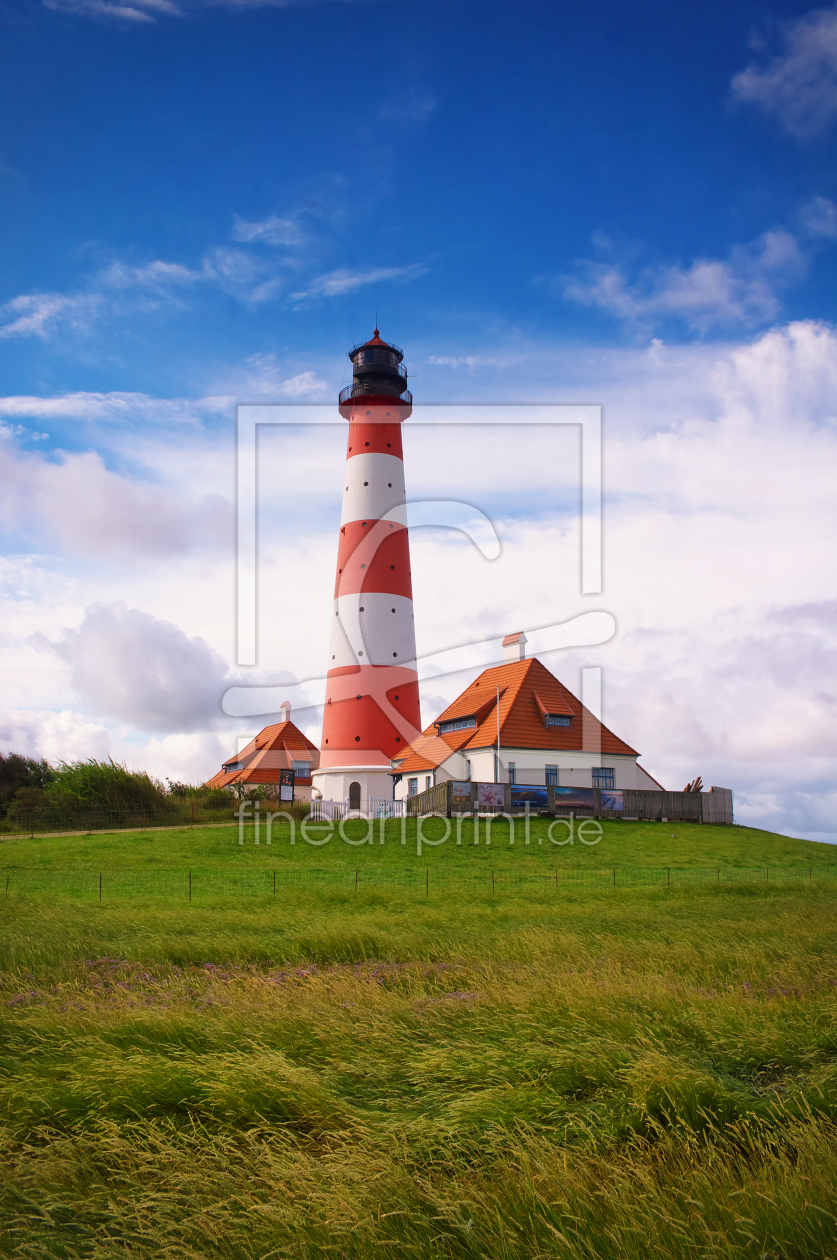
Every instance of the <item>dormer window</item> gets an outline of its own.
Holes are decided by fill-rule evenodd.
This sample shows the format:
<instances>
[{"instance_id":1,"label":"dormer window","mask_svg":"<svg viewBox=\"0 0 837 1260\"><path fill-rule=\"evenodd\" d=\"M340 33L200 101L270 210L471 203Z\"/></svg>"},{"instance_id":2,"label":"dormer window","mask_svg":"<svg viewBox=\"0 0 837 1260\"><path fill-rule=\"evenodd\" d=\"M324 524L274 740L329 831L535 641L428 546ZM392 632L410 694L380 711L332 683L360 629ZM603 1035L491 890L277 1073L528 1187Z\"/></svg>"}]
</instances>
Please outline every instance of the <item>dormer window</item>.
<instances>
[{"instance_id":1,"label":"dormer window","mask_svg":"<svg viewBox=\"0 0 837 1260\"><path fill-rule=\"evenodd\" d=\"M243 762L231 762L233 763L228 763L223 766L223 772L228 773L241 770L243 767Z\"/></svg>"},{"instance_id":2,"label":"dormer window","mask_svg":"<svg viewBox=\"0 0 837 1260\"><path fill-rule=\"evenodd\" d=\"M540 712L545 727L570 727L572 722L572 709L560 697L557 701L553 696L552 706L545 704L537 692L533 692L533 698Z\"/></svg>"},{"instance_id":3,"label":"dormer window","mask_svg":"<svg viewBox=\"0 0 837 1260\"><path fill-rule=\"evenodd\" d=\"M443 734L462 729L475 728L477 723L475 716L468 717L441 722L438 725L439 734Z\"/></svg>"}]
</instances>

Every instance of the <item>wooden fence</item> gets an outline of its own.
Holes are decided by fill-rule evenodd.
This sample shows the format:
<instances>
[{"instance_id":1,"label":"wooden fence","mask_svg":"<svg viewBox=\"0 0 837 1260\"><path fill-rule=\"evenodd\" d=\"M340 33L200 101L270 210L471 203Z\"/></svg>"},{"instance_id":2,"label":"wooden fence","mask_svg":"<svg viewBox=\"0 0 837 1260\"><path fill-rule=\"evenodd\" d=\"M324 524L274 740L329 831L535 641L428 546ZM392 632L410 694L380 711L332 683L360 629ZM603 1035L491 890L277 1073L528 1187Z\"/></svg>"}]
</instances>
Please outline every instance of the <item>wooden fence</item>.
<instances>
[{"instance_id":1,"label":"wooden fence","mask_svg":"<svg viewBox=\"0 0 837 1260\"><path fill-rule=\"evenodd\" d=\"M699 823L732 825L733 821L733 794L731 789L714 787L707 792L669 792L650 790L621 789L622 810L605 807L614 800L614 793L593 788L591 805L564 803L551 784L540 790L546 794L546 807L532 807L531 812L562 816L573 814L577 817L618 818L649 820L687 821ZM436 814L446 816L475 812L499 812L499 808L485 811L479 804L479 783L456 784L456 792L452 781L444 781L406 800L407 817ZM500 784L504 798L503 812L514 814L523 813L526 809L513 801L512 784Z\"/></svg>"}]
</instances>

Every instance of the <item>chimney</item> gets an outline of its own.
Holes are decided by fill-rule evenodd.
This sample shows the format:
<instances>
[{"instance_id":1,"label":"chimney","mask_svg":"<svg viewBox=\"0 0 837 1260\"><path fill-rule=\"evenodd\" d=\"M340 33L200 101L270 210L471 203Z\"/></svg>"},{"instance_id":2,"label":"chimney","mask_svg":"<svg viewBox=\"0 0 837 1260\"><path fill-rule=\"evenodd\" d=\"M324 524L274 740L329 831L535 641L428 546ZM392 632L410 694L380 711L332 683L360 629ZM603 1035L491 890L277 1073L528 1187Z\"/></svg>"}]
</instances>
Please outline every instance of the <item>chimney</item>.
<instances>
[{"instance_id":1,"label":"chimney","mask_svg":"<svg viewBox=\"0 0 837 1260\"><path fill-rule=\"evenodd\" d=\"M280 707L280 711L282 715L282 723L290 722L291 712L292 707L290 702L286 701Z\"/></svg>"},{"instance_id":2,"label":"chimney","mask_svg":"<svg viewBox=\"0 0 837 1260\"><path fill-rule=\"evenodd\" d=\"M521 631L509 634L504 637L502 643L504 651L504 659L505 663L510 663L526 659L525 646L527 641L525 633Z\"/></svg>"}]
</instances>

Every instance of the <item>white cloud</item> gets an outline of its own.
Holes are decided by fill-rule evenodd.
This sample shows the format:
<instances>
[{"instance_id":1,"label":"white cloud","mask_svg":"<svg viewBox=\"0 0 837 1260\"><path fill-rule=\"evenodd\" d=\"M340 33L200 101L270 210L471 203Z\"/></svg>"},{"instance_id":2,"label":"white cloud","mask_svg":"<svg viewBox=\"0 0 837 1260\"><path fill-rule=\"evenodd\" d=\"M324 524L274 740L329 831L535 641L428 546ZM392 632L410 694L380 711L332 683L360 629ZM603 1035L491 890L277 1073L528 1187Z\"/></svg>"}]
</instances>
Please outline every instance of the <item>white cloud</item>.
<instances>
[{"instance_id":1,"label":"white cloud","mask_svg":"<svg viewBox=\"0 0 837 1260\"><path fill-rule=\"evenodd\" d=\"M36 293L19 295L0 306L0 339L37 336L44 340L67 334L89 335L96 322L104 318L120 317L140 309L155 309L163 302L173 303L175 292L206 280L220 281L220 274L210 269L194 272L183 266L158 260L141 267L135 267L115 261L93 278L96 288L90 291L66 294L54 293Z\"/></svg>"},{"instance_id":2,"label":"white cloud","mask_svg":"<svg viewBox=\"0 0 837 1260\"><path fill-rule=\"evenodd\" d=\"M429 355L428 363L438 366L455 368L466 367L472 372L477 369L486 367L503 368L519 365L522 361L521 356L489 356L478 354L450 356Z\"/></svg>"},{"instance_id":3,"label":"white cloud","mask_svg":"<svg viewBox=\"0 0 837 1260\"><path fill-rule=\"evenodd\" d=\"M60 454L55 458L12 450L5 445L0 446L0 477L6 488L0 504L0 523L9 534L50 546L66 554L91 558L155 556L159 559L191 550L230 545L232 534L231 505L218 495L195 494L142 483L108 469L98 453Z\"/></svg>"},{"instance_id":4,"label":"white cloud","mask_svg":"<svg viewBox=\"0 0 837 1260\"><path fill-rule=\"evenodd\" d=\"M377 268L360 271L341 268L318 277L312 281L306 290L292 294L293 298L298 300L309 298L342 296L367 285L387 280L405 282L419 277L427 273L428 267L418 264L399 267Z\"/></svg>"},{"instance_id":5,"label":"white cloud","mask_svg":"<svg viewBox=\"0 0 837 1260\"><path fill-rule=\"evenodd\" d=\"M174 733L161 738L155 736L142 745L132 742L130 749L119 748L119 756L130 757L134 763L161 780L169 778L174 782L202 783L217 772L225 760L238 750L235 735L231 733L225 736L210 732Z\"/></svg>"},{"instance_id":6,"label":"white cloud","mask_svg":"<svg viewBox=\"0 0 837 1260\"><path fill-rule=\"evenodd\" d=\"M124 392L101 393L95 392L75 392L56 396L0 396L0 415L12 417L24 416L92 421L102 420L122 424L157 425L161 424L196 427L201 426L207 417L225 413L231 416L235 400L229 397L194 399L161 399L138 393Z\"/></svg>"},{"instance_id":7,"label":"white cloud","mask_svg":"<svg viewBox=\"0 0 837 1260\"><path fill-rule=\"evenodd\" d=\"M91 722L88 717L69 710L56 711L8 710L0 712L0 750L39 758L43 757L52 763L90 758L106 759L111 755L112 734L105 726Z\"/></svg>"},{"instance_id":8,"label":"white cloud","mask_svg":"<svg viewBox=\"0 0 837 1260\"><path fill-rule=\"evenodd\" d=\"M833 201L822 196L816 196L803 206L800 215L803 226L809 235L814 239L837 240L837 207Z\"/></svg>"},{"instance_id":9,"label":"white cloud","mask_svg":"<svg viewBox=\"0 0 837 1260\"><path fill-rule=\"evenodd\" d=\"M278 216L271 216L261 221L246 221L236 215L232 234L234 240L247 243L263 243L273 245L298 246L304 243L305 236L295 218L282 218Z\"/></svg>"},{"instance_id":10,"label":"white cloud","mask_svg":"<svg viewBox=\"0 0 837 1260\"><path fill-rule=\"evenodd\" d=\"M198 13L207 8L223 8L235 11L269 7L282 8L314 3L319 0L184 0L177 6L169 0L133 0L129 5L109 0L41 0L46 8L82 17L114 20L131 24L154 22L158 16L183 17Z\"/></svg>"},{"instance_id":11,"label":"white cloud","mask_svg":"<svg viewBox=\"0 0 837 1260\"><path fill-rule=\"evenodd\" d=\"M239 249L221 246L211 249L203 258L199 269L193 269L177 263L155 260L142 266L132 266L116 260L102 271L97 278L99 284L106 288L121 291L137 290L170 300L177 291L203 284L214 284L240 300L249 301L254 286L262 280L265 270L263 263L252 254Z\"/></svg>"},{"instance_id":12,"label":"white cloud","mask_svg":"<svg viewBox=\"0 0 837 1260\"><path fill-rule=\"evenodd\" d=\"M178 733L144 739L124 739L105 726L91 721L84 715L68 709L54 711L0 710L0 752L17 752L37 758L43 757L52 764L66 761L113 758L128 765L130 769L144 770L164 782L167 777L180 782L203 782L220 768L223 761L236 747L235 735L209 732Z\"/></svg>"},{"instance_id":13,"label":"white cloud","mask_svg":"<svg viewBox=\"0 0 837 1260\"><path fill-rule=\"evenodd\" d=\"M227 681L227 665L200 637L189 638L179 627L119 602L108 606L98 604L87 608L80 630L67 630L59 643L52 644L52 648L71 668L71 685L95 714L122 722L133 728L161 733L205 730L219 723L228 724L221 713L220 699Z\"/></svg>"},{"instance_id":14,"label":"white cloud","mask_svg":"<svg viewBox=\"0 0 837 1260\"><path fill-rule=\"evenodd\" d=\"M144 0L138 0L140 7L129 5L107 3L107 0L43 0L44 8L73 13L81 16L111 19L132 23L145 23L155 21L151 11L152 5L144 6Z\"/></svg>"},{"instance_id":15,"label":"white cloud","mask_svg":"<svg viewBox=\"0 0 837 1260\"><path fill-rule=\"evenodd\" d=\"M155 260L144 266L134 267L119 261L114 261L99 275L100 282L115 289L148 288L161 293L167 292L171 287L190 286L206 278L206 271L195 271L176 263L170 263L160 260Z\"/></svg>"},{"instance_id":16,"label":"white cloud","mask_svg":"<svg viewBox=\"0 0 837 1260\"><path fill-rule=\"evenodd\" d=\"M36 336L44 339L56 329L71 329L75 331L86 331L99 311L101 302L96 294L67 295L55 293L47 294L35 293L20 295L0 306L0 317L5 317L6 322L0 323L0 339L28 336Z\"/></svg>"},{"instance_id":17,"label":"white cloud","mask_svg":"<svg viewBox=\"0 0 837 1260\"><path fill-rule=\"evenodd\" d=\"M289 377L285 376L283 368L274 354L256 354L248 357L247 363L254 370L248 380L248 389L277 400L298 399L325 400L335 393L332 385L318 378L314 370L308 369Z\"/></svg>"},{"instance_id":18,"label":"white cloud","mask_svg":"<svg viewBox=\"0 0 837 1260\"><path fill-rule=\"evenodd\" d=\"M566 298L601 309L640 328L672 318L701 333L713 328L751 327L774 319L780 311L779 291L805 275L807 265L795 238L787 230L777 229L765 233L747 246L735 246L727 260L696 259L688 265L647 266L631 278L622 262L580 261L575 275L561 278L560 288Z\"/></svg>"},{"instance_id":19,"label":"white cloud","mask_svg":"<svg viewBox=\"0 0 837 1260\"><path fill-rule=\"evenodd\" d=\"M281 298L289 288L289 276L311 267L302 256L269 256L237 247L221 246L208 250L197 269L159 259L137 266L116 259L90 278L91 291L66 294L21 294L0 305L0 339L37 336L44 340L69 332L89 335L96 321L117 319L155 311L164 305L183 307L186 293L198 286L211 286L243 304L258 305ZM428 268L417 264L403 267L374 268L363 271L340 268L314 278L304 290L290 294L290 300L339 296L380 281L406 282L425 274ZM238 239L247 245L267 241L274 230L278 240L280 219L272 219L263 224L243 224Z\"/></svg>"},{"instance_id":20,"label":"white cloud","mask_svg":"<svg viewBox=\"0 0 837 1260\"><path fill-rule=\"evenodd\" d=\"M837 6L827 10L814 10L783 27L784 50L762 66L752 63L732 79L732 94L742 102L754 105L775 116L788 133L799 139L811 137L826 130L837 117Z\"/></svg>"}]
</instances>

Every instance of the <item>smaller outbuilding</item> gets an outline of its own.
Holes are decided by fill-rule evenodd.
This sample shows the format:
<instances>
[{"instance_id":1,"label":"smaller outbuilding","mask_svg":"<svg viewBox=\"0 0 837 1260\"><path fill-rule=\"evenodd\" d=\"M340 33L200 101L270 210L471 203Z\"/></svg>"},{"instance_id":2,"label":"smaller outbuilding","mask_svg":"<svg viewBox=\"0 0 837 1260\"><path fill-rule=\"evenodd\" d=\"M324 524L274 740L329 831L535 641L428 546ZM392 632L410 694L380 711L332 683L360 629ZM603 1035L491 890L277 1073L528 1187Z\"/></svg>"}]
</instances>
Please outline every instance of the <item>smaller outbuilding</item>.
<instances>
[{"instance_id":1,"label":"smaller outbuilding","mask_svg":"<svg viewBox=\"0 0 837 1260\"><path fill-rule=\"evenodd\" d=\"M320 751L290 720L291 705L287 702L282 705L283 719L280 723L266 727L237 754L224 763L221 769L205 786L235 790L275 785L278 797L281 771L293 770L294 774L294 798L301 801L311 801L312 774L319 766Z\"/></svg>"},{"instance_id":2,"label":"smaller outbuilding","mask_svg":"<svg viewBox=\"0 0 837 1260\"><path fill-rule=\"evenodd\" d=\"M447 780L611 789L664 790L638 763L638 752L602 724L536 657L525 658L525 633L508 634L503 642L506 664L487 669L392 763L395 799L404 799Z\"/></svg>"}]
</instances>

